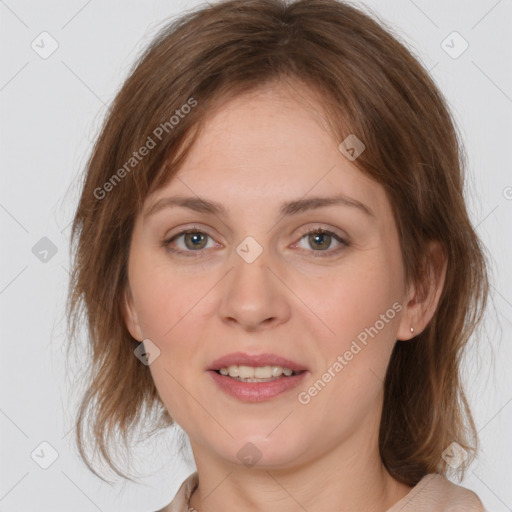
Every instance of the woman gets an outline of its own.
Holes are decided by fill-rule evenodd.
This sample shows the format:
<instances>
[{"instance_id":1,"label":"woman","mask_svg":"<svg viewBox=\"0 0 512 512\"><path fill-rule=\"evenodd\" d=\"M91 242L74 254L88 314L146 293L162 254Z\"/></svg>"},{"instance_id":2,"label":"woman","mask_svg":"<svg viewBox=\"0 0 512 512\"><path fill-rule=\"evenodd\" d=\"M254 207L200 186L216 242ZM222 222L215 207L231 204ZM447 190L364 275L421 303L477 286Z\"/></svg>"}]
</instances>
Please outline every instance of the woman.
<instances>
[{"instance_id":1,"label":"woman","mask_svg":"<svg viewBox=\"0 0 512 512\"><path fill-rule=\"evenodd\" d=\"M86 313L92 350L90 383L77 419L77 443L87 464L84 431L89 428L100 454L119 475L126 476L110 455L109 443L118 432L126 444L138 421L152 410L161 414L157 427L178 424L188 435L197 468L163 511L263 510L276 505L282 510L391 511L484 510L476 494L446 479L450 469L462 476L477 450L476 431L459 377L459 365L466 343L482 316L487 296L487 274L481 245L468 218L463 195L463 153L447 104L427 73L396 36L361 11L336 0L301 0L291 3L275 0L231 0L198 9L165 28L142 56L118 94L90 158L73 227L75 255L68 312L74 334L81 305Z\"/></svg>"}]
</instances>

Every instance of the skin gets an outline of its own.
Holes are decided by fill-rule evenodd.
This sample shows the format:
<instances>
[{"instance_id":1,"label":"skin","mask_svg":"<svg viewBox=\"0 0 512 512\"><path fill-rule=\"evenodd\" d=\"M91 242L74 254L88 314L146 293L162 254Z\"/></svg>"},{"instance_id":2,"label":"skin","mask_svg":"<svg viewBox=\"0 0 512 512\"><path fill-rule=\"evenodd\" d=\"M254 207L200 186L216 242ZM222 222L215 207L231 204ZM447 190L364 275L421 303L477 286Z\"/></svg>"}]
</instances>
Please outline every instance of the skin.
<instances>
[{"instance_id":1,"label":"skin","mask_svg":"<svg viewBox=\"0 0 512 512\"><path fill-rule=\"evenodd\" d=\"M363 174L338 149L338 143L326 129L315 93L296 82L293 88L281 83L234 98L214 112L177 177L147 198L144 210L135 221L129 256L125 319L132 336L140 341L149 338L161 352L149 368L161 398L171 416L188 434L201 481L189 504L200 512L239 510L262 511L277 507L283 512L302 510L385 511L411 490L392 478L383 465L378 451L378 435L383 397L383 380L395 340L407 340L422 331L434 313L445 274L429 284L420 298L405 280L398 233L384 188ZM216 358L235 351L275 353L306 365L310 371L304 384L267 401L247 404L221 392L205 369ZM374 324L396 302L403 307L307 405L299 402L296 394L309 388L347 350L358 334ZM342 193L365 204L375 213L371 216L352 206L334 205L284 217L277 211L283 201ZM200 213L180 207L165 208L149 216L143 216L158 199L177 195L196 196L221 202L228 210L228 216ZM247 236L253 237L264 250L252 263L247 263L235 250ZM261 458L252 468L244 465L236 454L249 441L261 451ZM191 256L170 253L161 243L179 232L190 227L209 236L198 240L182 234L170 246ZM316 241L304 233L318 227L332 231L350 243L344 245L334 237Z\"/></svg>"}]
</instances>

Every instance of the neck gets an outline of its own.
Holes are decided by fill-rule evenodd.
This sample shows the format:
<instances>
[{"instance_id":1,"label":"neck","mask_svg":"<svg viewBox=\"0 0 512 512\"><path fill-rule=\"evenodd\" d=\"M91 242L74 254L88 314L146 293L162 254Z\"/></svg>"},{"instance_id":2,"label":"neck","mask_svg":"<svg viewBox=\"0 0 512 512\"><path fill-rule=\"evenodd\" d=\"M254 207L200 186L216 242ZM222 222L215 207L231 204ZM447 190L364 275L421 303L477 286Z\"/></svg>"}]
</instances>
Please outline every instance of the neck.
<instances>
[{"instance_id":1,"label":"neck","mask_svg":"<svg viewBox=\"0 0 512 512\"><path fill-rule=\"evenodd\" d=\"M369 429L359 428L335 447L326 451L315 458L304 459L301 464L275 467L248 467L221 459L215 454L191 442L199 477L199 484L188 505L199 512L242 510L257 512L278 507L281 512L295 512L300 509L312 511L319 510L336 510L340 512L384 512L409 492L411 488L393 479L382 464L378 448L377 429Z\"/></svg>"}]
</instances>

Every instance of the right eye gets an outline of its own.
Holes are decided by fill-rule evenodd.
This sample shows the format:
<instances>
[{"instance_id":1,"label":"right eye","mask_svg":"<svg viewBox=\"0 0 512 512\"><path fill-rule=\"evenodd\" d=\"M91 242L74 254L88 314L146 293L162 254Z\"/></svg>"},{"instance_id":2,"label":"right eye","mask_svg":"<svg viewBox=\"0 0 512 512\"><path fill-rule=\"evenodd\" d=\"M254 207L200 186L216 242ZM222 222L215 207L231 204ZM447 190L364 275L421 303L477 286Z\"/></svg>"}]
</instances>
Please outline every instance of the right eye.
<instances>
[{"instance_id":1,"label":"right eye","mask_svg":"<svg viewBox=\"0 0 512 512\"><path fill-rule=\"evenodd\" d=\"M181 254L185 256L196 256L193 254L189 254L195 252L199 253L207 247L205 243L210 236L206 233L195 228L184 230L163 241L162 245L169 251L173 253ZM177 249L171 246L171 244L180 240L182 239L182 245Z\"/></svg>"}]
</instances>

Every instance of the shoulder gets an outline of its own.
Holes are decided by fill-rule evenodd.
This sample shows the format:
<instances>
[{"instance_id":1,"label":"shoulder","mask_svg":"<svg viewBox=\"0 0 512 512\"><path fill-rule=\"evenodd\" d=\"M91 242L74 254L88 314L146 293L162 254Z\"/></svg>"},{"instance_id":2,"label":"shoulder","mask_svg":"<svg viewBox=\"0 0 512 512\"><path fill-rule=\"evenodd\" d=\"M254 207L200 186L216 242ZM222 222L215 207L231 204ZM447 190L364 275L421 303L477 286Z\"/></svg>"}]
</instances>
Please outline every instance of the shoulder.
<instances>
[{"instance_id":1,"label":"shoulder","mask_svg":"<svg viewBox=\"0 0 512 512\"><path fill-rule=\"evenodd\" d=\"M197 471L188 476L183 482L179 488L172 502L155 512L189 512L189 507L188 503L191 496L198 484L198 474Z\"/></svg>"},{"instance_id":2,"label":"shoulder","mask_svg":"<svg viewBox=\"0 0 512 512\"><path fill-rule=\"evenodd\" d=\"M474 492L451 482L445 477L439 474L432 473L423 477L411 491L386 512L408 512L412 511L417 512L485 512L482 502Z\"/></svg>"}]
</instances>

